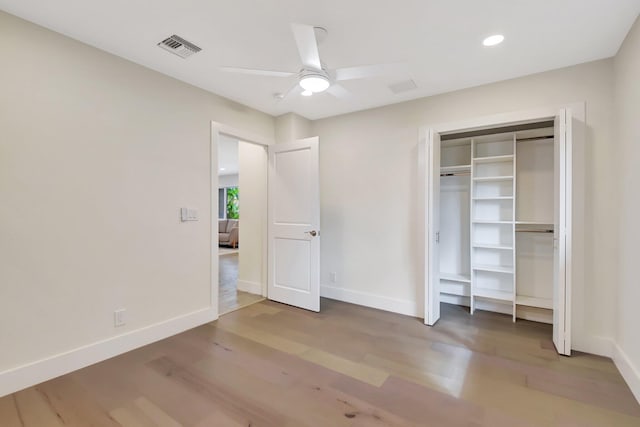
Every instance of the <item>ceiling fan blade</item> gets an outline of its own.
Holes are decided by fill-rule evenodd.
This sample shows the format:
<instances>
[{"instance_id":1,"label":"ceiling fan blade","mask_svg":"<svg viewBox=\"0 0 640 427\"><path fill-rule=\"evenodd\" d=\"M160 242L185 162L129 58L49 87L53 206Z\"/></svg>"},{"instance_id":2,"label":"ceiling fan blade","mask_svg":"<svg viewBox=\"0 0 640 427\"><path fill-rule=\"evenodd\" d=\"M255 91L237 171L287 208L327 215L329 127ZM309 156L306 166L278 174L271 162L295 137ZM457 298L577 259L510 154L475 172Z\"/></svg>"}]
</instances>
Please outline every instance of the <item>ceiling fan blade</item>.
<instances>
[{"instance_id":1,"label":"ceiling fan blade","mask_svg":"<svg viewBox=\"0 0 640 427\"><path fill-rule=\"evenodd\" d=\"M300 86L297 80L288 90L280 94L276 97L277 101L278 102L279 102L298 92L300 92L302 88Z\"/></svg>"},{"instance_id":2,"label":"ceiling fan blade","mask_svg":"<svg viewBox=\"0 0 640 427\"><path fill-rule=\"evenodd\" d=\"M302 63L305 67L320 70L322 69L317 42L313 26L300 24L291 24L293 33L298 49Z\"/></svg>"},{"instance_id":3,"label":"ceiling fan blade","mask_svg":"<svg viewBox=\"0 0 640 427\"><path fill-rule=\"evenodd\" d=\"M226 72L240 73L244 74L257 75L277 77L291 77L297 73L292 72L269 70L253 69L238 67L233 67L223 66L219 69Z\"/></svg>"},{"instance_id":4,"label":"ceiling fan blade","mask_svg":"<svg viewBox=\"0 0 640 427\"><path fill-rule=\"evenodd\" d=\"M296 81L290 89L286 92L285 97L285 98L302 91L302 89L297 81Z\"/></svg>"},{"instance_id":5,"label":"ceiling fan blade","mask_svg":"<svg viewBox=\"0 0 640 427\"><path fill-rule=\"evenodd\" d=\"M388 63L386 64L381 64L362 66L340 68L335 70L335 80L338 81L358 79L382 75L391 74L408 73L409 68L407 63Z\"/></svg>"},{"instance_id":6,"label":"ceiling fan blade","mask_svg":"<svg viewBox=\"0 0 640 427\"><path fill-rule=\"evenodd\" d=\"M338 84L332 84L327 90L327 92L337 98L343 99L348 98L352 95L349 91L342 86Z\"/></svg>"}]
</instances>

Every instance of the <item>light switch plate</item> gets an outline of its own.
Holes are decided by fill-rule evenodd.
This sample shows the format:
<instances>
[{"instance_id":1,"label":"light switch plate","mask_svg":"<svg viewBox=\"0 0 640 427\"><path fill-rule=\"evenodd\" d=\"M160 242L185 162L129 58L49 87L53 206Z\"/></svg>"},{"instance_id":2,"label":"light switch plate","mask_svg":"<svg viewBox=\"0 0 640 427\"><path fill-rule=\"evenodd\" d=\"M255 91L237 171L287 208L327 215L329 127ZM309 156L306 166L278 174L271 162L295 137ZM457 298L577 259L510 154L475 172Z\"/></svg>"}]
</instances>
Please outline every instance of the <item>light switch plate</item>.
<instances>
[{"instance_id":1,"label":"light switch plate","mask_svg":"<svg viewBox=\"0 0 640 427\"><path fill-rule=\"evenodd\" d=\"M180 211L181 220L182 222L191 221L196 221L199 219L198 216L198 211L197 209L187 208L181 208Z\"/></svg>"}]
</instances>

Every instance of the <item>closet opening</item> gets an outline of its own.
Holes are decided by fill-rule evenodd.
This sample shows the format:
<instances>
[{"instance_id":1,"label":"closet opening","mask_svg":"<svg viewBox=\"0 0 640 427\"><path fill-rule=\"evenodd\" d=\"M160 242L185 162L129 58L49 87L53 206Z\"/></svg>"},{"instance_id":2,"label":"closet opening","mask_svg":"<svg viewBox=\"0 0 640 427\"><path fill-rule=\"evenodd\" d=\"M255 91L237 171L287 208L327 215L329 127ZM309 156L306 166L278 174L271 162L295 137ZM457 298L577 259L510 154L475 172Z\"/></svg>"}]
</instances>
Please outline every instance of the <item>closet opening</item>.
<instances>
[{"instance_id":1,"label":"closet opening","mask_svg":"<svg viewBox=\"0 0 640 427\"><path fill-rule=\"evenodd\" d=\"M553 340L559 354L570 354L569 325L570 302L567 277L567 220L570 209L570 181L566 177L570 170L570 127L567 133L567 111L563 109L558 116L523 123L501 124L468 130L464 129L438 133L433 129L427 129L425 139L425 250L425 323L432 326L440 318L440 303L468 307L470 317L479 309L510 315L514 323L520 319L553 324Z\"/></svg>"}]
</instances>

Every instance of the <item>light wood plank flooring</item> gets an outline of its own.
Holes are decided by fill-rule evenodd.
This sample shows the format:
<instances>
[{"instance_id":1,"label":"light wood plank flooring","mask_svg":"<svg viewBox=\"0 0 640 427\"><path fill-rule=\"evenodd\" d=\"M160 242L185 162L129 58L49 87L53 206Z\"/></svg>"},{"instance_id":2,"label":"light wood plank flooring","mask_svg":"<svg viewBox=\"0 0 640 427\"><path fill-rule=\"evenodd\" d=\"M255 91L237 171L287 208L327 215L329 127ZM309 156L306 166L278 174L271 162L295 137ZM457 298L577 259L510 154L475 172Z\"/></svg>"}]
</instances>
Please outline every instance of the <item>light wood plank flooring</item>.
<instances>
[{"instance_id":1,"label":"light wood plank flooring","mask_svg":"<svg viewBox=\"0 0 640 427\"><path fill-rule=\"evenodd\" d=\"M610 359L578 353L569 358L557 356L550 341L551 327L521 320L514 325L508 316L478 311L472 318L460 307L443 305L443 319L433 328L423 326L421 320L329 300L322 300L322 312L317 314L266 301L232 312L213 324L208 324L126 354L0 399L0 424L4 426L328 426L576 426L640 426L640 408Z\"/></svg>"},{"instance_id":2,"label":"light wood plank flooring","mask_svg":"<svg viewBox=\"0 0 640 427\"><path fill-rule=\"evenodd\" d=\"M236 249L235 251L229 251L219 256L219 313L224 314L260 301L264 299L261 295L258 295L247 292L237 290L239 253Z\"/></svg>"}]
</instances>

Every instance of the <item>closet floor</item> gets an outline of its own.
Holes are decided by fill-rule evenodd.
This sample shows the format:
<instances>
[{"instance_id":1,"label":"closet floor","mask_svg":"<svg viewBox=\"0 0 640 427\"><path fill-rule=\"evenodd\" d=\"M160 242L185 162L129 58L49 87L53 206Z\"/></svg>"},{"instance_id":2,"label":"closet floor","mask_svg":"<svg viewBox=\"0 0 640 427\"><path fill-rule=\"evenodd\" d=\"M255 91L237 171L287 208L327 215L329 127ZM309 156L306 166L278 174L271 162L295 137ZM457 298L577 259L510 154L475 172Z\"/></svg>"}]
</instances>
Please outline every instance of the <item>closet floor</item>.
<instances>
[{"instance_id":1,"label":"closet floor","mask_svg":"<svg viewBox=\"0 0 640 427\"><path fill-rule=\"evenodd\" d=\"M0 399L0 425L5 426L154 426L493 426L640 426L640 408L610 359L575 352L571 358L557 356L550 339L551 326L524 321L512 322L509 316L480 311L471 317L464 308L443 304L441 320L433 327L425 327L419 319L324 299L319 314L268 301L234 311L214 322Z\"/></svg>"}]
</instances>

